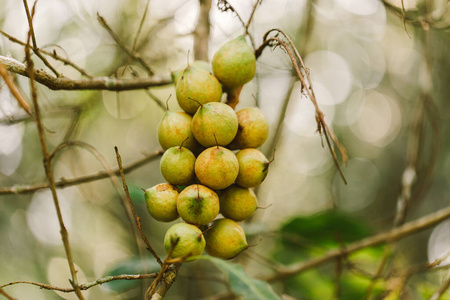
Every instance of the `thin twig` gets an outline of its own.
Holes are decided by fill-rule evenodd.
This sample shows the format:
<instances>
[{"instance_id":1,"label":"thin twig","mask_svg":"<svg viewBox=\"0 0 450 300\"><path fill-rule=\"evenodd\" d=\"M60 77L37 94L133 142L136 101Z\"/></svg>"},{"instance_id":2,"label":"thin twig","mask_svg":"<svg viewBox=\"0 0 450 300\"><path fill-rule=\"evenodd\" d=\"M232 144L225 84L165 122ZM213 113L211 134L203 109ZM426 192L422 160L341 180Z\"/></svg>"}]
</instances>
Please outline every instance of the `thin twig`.
<instances>
[{"instance_id":1,"label":"thin twig","mask_svg":"<svg viewBox=\"0 0 450 300\"><path fill-rule=\"evenodd\" d=\"M106 77L97 77L85 79L75 80L65 77L61 77L57 78L41 70L33 69L33 76L35 80L52 90L99 90L120 91L142 89L151 87L168 85L172 83L172 80L169 74L161 75L155 75L145 78L127 78L121 79ZM27 66L16 60L5 56L0 56L0 63L4 64L8 71L29 77L29 71Z\"/></svg>"},{"instance_id":2,"label":"thin twig","mask_svg":"<svg viewBox=\"0 0 450 300\"><path fill-rule=\"evenodd\" d=\"M384 243L398 240L429 228L449 218L450 218L450 207L448 207L427 215L419 219L407 223L397 228L392 229L387 232L380 233L353 243L346 246L345 249L337 249L331 250L324 254L323 256L289 266L285 267L285 269L275 274L266 277L264 280L269 281L275 281L284 279L298 274L302 272L334 260L338 257L341 257L365 248L375 246Z\"/></svg>"},{"instance_id":3,"label":"thin twig","mask_svg":"<svg viewBox=\"0 0 450 300\"><path fill-rule=\"evenodd\" d=\"M136 50L137 42L142 29L148 12L148 8L149 6L150 0L147 0L147 1L142 18L141 19L139 26L134 39L131 51L132 52L134 53Z\"/></svg>"},{"instance_id":4,"label":"thin twig","mask_svg":"<svg viewBox=\"0 0 450 300\"><path fill-rule=\"evenodd\" d=\"M90 182L103 179L110 177L109 176L108 172L104 171L97 174L88 175L75 178L71 179L62 179L59 181L55 182L55 188L63 188ZM0 188L0 195L11 194L23 194L32 193L36 191L41 189L45 189L49 188L49 183L41 183L39 184L22 186L24 185L17 185L10 187ZM132 163L131 163L123 168L123 173L128 173L144 165L157 159L162 155L163 151L160 150L155 153L147 156ZM116 175L120 175L119 168L111 170Z\"/></svg>"},{"instance_id":5,"label":"thin twig","mask_svg":"<svg viewBox=\"0 0 450 300\"><path fill-rule=\"evenodd\" d=\"M2 295L8 299L11 300L16 300L16 298L14 298L2 289L0 287L0 295Z\"/></svg>"},{"instance_id":6,"label":"thin twig","mask_svg":"<svg viewBox=\"0 0 450 300\"><path fill-rule=\"evenodd\" d=\"M34 50L36 51L46 55L50 56L54 59L60 61L64 63L64 65L68 65L70 66L79 72L83 75L89 78L90 78L94 77L91 75L85 70L77 65L73 62L68 59L61 56L56 53L56 51L47 51L43 49L38 49ZM10 41L18 44L24 46L27 44L23 42L12 36L1 30L0 29L0 34L1 34L10 40ZM62 47L57 46L60 48Z\"/></svg>"},{"instance_id":7,"label":"thin twig","mask_svg":"<svg viewBox=\"0 0 450 300\"><path fill-rule=\"evenodd\" d=\"M141 235L142 240L143 240L147 247L147 248L155 258L158 263L162 266L163 264L161 260L154 250L153 249L143 231L142 231L140 219L137 215L133 205L131 199L125 179L122 166L122 161L117 147L115 147L116 157L119 169L119 170L122 180L124 190L127 197L129 207L130 207L137 227Z\"/></svg>"},{"instance_id":8,"label":"thin twig","mask_svg":"<svg viewBox=\"0 0 450 300\"><path fill-rule=\"evenodd\" d=\"M55 185L55 182L52 169L52 164L47 147L45 136L45 130L41 120L40 109L38 101L37 90L35 85L33 68L34 70L34 64L31 58L30 49L30 40L32 36L32 29L30 24L30 30L28 34L27 43L25 49L25 53L30 81L30 87L32 99L34 106L34 113L38 131L42 154L44 159L44 166L46 175L51 192L59 224L61 237L64 247L72 279L69 280L75 291L75 293L80 300L84 299L78 284L77 271L74 264L67 230L65 226L60 207ZM26 4L26 0L24 0L27 10L27 15L29 12Z\"/></svg>"},{"instance_id":9,"label":"thin twig","mask_svg":"<svg viewBox=\"0 0 450 300\"><path fill-rule=\"evenodd\" d=\"M79 286L80 290L87 290L95 286L103 284L109 282L119 280L134 280L152 278L156 278L159 273L152 273L150 274L129 275L125 274L112 276L108 276L101 278L89 283L82 284ZM30 281L14 281L16 282L11 282L0 286L0 290L5 287L6 287L18 284L25 284L34 285L39 287L43 289L60 291L66 293L74 292L74 288L63 288L41 283L34 282Z\"/></svg>"},{"instance_id":10,"label":"thin twig","mask_svg":"<svg viewBox=\"0 0 450 300\"><path fill-rule=\"evenodd\" d=\"M444 283L439 287L431 297L430 300L437 300L441 298L441 297L446 291L450 286L450 277L448 277Z\"/></svg>"},{"instance_id":11,"label":"thin twig","mask_svg":"<svg viewBox=\"0 0 450 300\"><path fill-rule=\"evenodd\" d=\"M127 53L127 55L133 58L139 62L146 70L149 76L151 76L155 74L155 73L148 63L137 53L131 50L126 46L112 29L103 17L98 13L97 14L97 18L101 26L107 31L117 44L123 51Z\"/></svg>"},{"instance_id":12,"label":"thin twig","mask_svg":"<svg viewBox=\"0 0 450 300\"><path fill-rule=\"evenodd\" d=\"M3 78L11 93L17 101L22 108L26 111L28 115L32 117L32 110L29 104L20 92L16 85L11 79L8 75L5 67L0 62L0 74L2 78Z\"/></svg>"}]
</instances>

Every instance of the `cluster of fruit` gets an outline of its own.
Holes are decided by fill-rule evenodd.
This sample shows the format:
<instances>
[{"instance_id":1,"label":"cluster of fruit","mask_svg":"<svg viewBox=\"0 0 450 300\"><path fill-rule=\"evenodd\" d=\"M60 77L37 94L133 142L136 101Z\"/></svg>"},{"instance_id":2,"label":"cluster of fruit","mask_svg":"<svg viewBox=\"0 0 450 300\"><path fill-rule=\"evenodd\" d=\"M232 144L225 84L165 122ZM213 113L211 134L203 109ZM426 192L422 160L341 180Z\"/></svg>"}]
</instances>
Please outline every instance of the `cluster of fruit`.
<instances>
[{"instance_id":1,"label":"cluster of fruit","mask_svg":"<svg viewBox=\"0 0 450 300\"><path fill-rule=\"evenodd\" d=\"M238 223L252 216L257 208L257 199L251 188L258 186L265 178L268 171L269 161L258 149L267 139L269 128L267 120L258 108L246 108L235 112L234 106L220 102L224 91L229 95L239 95L242 86L254 77L256 66L255 56L242 35L222 46L214 56L212 62L212 67L206 62L196 61L187 67L172 74L176 89L177 100L184 112L166 112L158 127L158 137L160 144L165 151L160 162L161 173L168 183L161 183L144 191L148 211L153 218L160 221L169 222L181 217L186 223L177 223L168 229L164 242L165 248L172 258L193 256L202 254L204 250L210 255L226 259L232 258L248 247L244 231ZM217 218L220 211L224 218ZM239 150L236 154L231 150Z\"/></svg>"}]
</instances>

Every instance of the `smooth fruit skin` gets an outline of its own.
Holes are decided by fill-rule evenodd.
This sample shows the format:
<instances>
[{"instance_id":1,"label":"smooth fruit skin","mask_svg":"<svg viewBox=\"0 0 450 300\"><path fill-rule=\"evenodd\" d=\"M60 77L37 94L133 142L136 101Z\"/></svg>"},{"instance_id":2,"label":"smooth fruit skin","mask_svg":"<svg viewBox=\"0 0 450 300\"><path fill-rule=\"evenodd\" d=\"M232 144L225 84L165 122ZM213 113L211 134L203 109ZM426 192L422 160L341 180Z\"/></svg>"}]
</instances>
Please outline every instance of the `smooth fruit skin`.
<instances>
[{"instance_id":1,"label":"smooth fruit skin","mask_svg":"<svg viewBox=\"0 0 450 300\"><path fill-rule=\"evenodd\" d=\"M226 148L218 146L214 146L203 151L197 158L195 165L195 172L198 179L201 183L212 189L216 190L223 189L233 184L239 173L239 163L234 153Z\"/></svg>"},{"instance_id":2,"label":"smooth fruit skin","mask_svg":"<svg viewBox=\"0 0 450 300\"><path fill-rule=\"evenodd\" d=\"M218 219L213 222L210 229L204 232L206 243L206 247L205 249L208 254L212 256L224 259L230 259L235 257L244 250L248 248L245 233L241 226L233 220L224 218L225 219Z\"/></svg>"},{"instance_id":3,"label":"smooth fruit skin","mask_svg":"<svg viewBox=\"0 0 450 300\"><path fill-rule=\"evenodd\" d=\"M192 121L192 117L188 114L184 112L177 112L167 111L164 115L158 126L157 130L159 143L164 150L166 150L174 146L178 146L182 145L195 153L201 147L195 139L192 133L190 126Z\"/></svg>"},{"instance_id":4,"label":"smooth fruit skin","mask_svg":"<svg viewBox=\"0 0 450 300\"><path fill-rule=\"evenodd\" d=\"M166 183L162 183L145 190L145 200L148 212L155 220L166 222L170 222L176 220L179 216L177 210L177 200L179 193L176 187L170 184Z\"/></svg>"},{"instance_id":5,"label":"smooth fruit skin","mask_svg":"<svg viewBox=\"0 0 450 300\"><path fill-rule=\"evenodd\" d=\"M242 221L247 219L253 215L257 208L257 201L255 193L250 189L241 187L237 185L233 185L222 191L222 192L219 198L220 202L220 211L224 217L231 219L235 221Z\"/></svg>"},{"instance_id":6,"label":"smooth fruit skin","mask_svg":"<svg viewBox=\"0 0 450 300\"><path fill-rule=\"evenodd\" d=\"M237 87L242 86L248 82L254 77L256 69L256 59L253 51L246 42L245 37L241 35L234 39L224 44L215 54L212 60L212 66L214 75L215 75L227 90L233 89Z\"/></svg>"},{"instance_id":7,"label":"smooth fruit skin","mask_svg":"<svg viewBox=\"0 0 450 300\"><path fill-rule=\"evenodd\" d=\"M228 147L229 149L233 149L258 148L262 146L266 140L269 134L269 125L268 121L264 115L262 114L261 110L255 107L251 107L242 109L237 112L239 127L235 138Z\"/></svg>"},{"instance_id":8,"label":"smooth fruit skin","mask_svg":"<svg viewBox=\"0 0 450 300\"><path fill-rule=\"evenodd\" d=\"M200 255L203 253L205 246L205 239L201 230L195 226L190 224L184 223L177 223L169 228L165 235L164 242L164 246L167 253L169 253L169 251L172 246L172 241L178 240L178 241L173 249L171 256L172 258L183 257L195 256Z\"/></svg>"},{"instance_id":9,"label":"smooth fruit skin","mask_svg":"<svg viewBox=\"0 0 450 300\"><path fill-rule=\"evenodd\" d=\"M160 163L160 167L161 173L166 180L168 182L174 185L184 186L193 183L195 178L195 173L194 169L195 163L195 157L193 153L188 149L184 147L178 146L167 149L161 158Z\"/></svg>"},{"instance_id":10,"label":"smooth fruit skin","mask_svg":"<svg viewBox=\"0 0 450 300\"><path fill-rule=\"evenodd\" d=\"M205 186L198 184L194 184L185 188L178 197L177 202L177 210L181 218L188 223L196 225L206 225L213 221L219 213L220 207L218 195L212 190Z\"/></svg>"},{"instance_id":11,"label":"smooth fruit skin","mask_svg":"<svg viewBox=\"0 0 450 300\"><path fill-rule=\"evenodd\" d=\"M202 69L210 73L212 73L212 67L210 63L205 61L199 60L195 60L192 64L192 66ZM176 88L176 86L178 82L186 68L187 67L184 67L175 71L171 72L171 76L174 84Z\"/></svg>"},{"instance_id":12,"label":"smooth fruit skin","mask_svg":"<svg viewBox=\"0 0 450 300\"><path fill-rule=\"evenodd\" d=\"M202 69L192 66L188 66L183 73L176 86L176 96L179 104L182 109L189 114L194 115L197 110L200 106L200 104L205 104L211 102L220 102L222 97L222 86L214 75Z\"/></svg>"},{"instance_id":13,"label":"smooth fruit skin","mask_svg":"<svg viewBox=\"0 0 450 300\"><path fill-rule=\"evenodd\" d=\"M239 163L239 173L236 179L235 183L243 187L249 188L258 186L263 182L266 177L268 173L269 162L263 153L256 149L253 148L241 149L236 155Z\"/></svg>"},{"instance_id":14,"label":"smooth fruit skin","mask_svg":"<svg viewBox=\"0 0 450 300\"><path fill-rule=\"evenodd\" d=\"M238 130L238 118L235 111L231 107L226 104L218 102L212 102L206 104L199 108L193 117L191 125L191 130L196 140L205 147L210 147L215 145L224 146L228 145L235 137Z\"/></svg>"}]
</instances>

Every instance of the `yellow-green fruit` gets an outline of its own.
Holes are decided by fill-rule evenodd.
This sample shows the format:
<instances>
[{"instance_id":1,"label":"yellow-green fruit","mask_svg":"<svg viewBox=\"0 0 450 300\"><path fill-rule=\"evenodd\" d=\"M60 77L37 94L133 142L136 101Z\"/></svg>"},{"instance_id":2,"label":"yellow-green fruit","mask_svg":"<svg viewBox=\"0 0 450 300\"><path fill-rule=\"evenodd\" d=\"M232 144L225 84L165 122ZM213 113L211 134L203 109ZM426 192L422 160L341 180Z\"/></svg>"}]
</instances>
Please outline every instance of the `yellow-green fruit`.
<instances>
[{"instance_id":1,"label":"yellow-green fruit","mask_svg":"<svg viewBox=\"0 0 450 300\"><path fill-rule=\"evenodd\" d=\"M206 104L199 108L193 117L191 125L191 130L196 140L202 145L206 147L210 147L214 145L225 146L229 144L235 137L238 130L238 119L235 111L231 107L226 104L218 102L212 102Z\"/></svg>"},{"instance_id":2,"label":"yellow-green fruit","mask_svg":"<svg viewBox=\"0 0 450 300\"><path fill-rule=\"evenodd\" d=\"M239 163L239 173L236 179L235 183L241 186L246 188L255 187L262 183L266 177L268 173L269 162L263 153L256 149L252 148L246 148L248 149L243 149L236 153L237 158Z\"/></svg>"},{"instance_id":3,"label":"yellow-green fruit","mask_svg":"<svg viewBox=\"0 0 450 300\"><path fill-rule=\"evenodd\" d=\"M159 221L168 222L176 220L179 216L177 210L177 199L179 194L178 189L174 186L170 184L166 183L162 183L145 190L145 200L148 212L155 219Z\"/></svg>"},{"instance_id":4,"label":"yellow-green fruit","mask_svg":"<svg viewBox=\"0 0 450 300\"><path fill-rule=\"evenodd\" d=\"M253 148L257 148L263 145L267 138L269 133L269 124L266 118L262 113L261 110L255 107L245 108L238 111L237 115L239 126L235 139L232 142L228 147L230 149L238 149Z\"/></svg>"},{"instance_id":5,"label":"yellow-green fruit","mask_svg":"<svg viewBox=\"0 0 450 300\"><path fill-rule=\"evenodd\" d=\"M218 146L214 146L203 151L197 158L195 165L195 172L198 179L203 185L215 190L223 189L231 185L235 180L239 172L239 163L234 153L226 148Z\"/></svg>"},{"instance_id":6,"label":"yellow-green fruit","mask_svg":"<svg viewBox=\"0 0 450 300\"><path fill-rule=\"evenodd\" d=\"M218 219L213 222L210 229L205 232L206 247L205 249L208 254L212 256L224 259L230 259L235 257L244 250L248 248L245 233L241 226L233 220L224 218L226 219Z\"/></svg>"},{"instance_id":7,"label":"yellow-green fruit","mask_svg":"<svg viewBox=\"0 0 450 300\"><path fill-rule=\"evenodd\" d=\"M194 153L196 153L201 146L199 144L195 139L190 128L192 120L192 117L188 114L184 112L175 112L167 111L164 115L157 128L158 138L161 147L165 150L171 147L183 145Z\"/></svg>"},{"instance_id":8,"label":"yellow-green fruit","mask_svg":"<svg viewBox=\"0 0 450 300\"><path fill-rule=\"evenodd\" d=\"M254 77L256 69L256 59L253 51L246 42L245 37L241 35L234 39L224 44L215 54L212 60L212 66L214 75L216 76L226 89L233 89L243 85L248 82Z\"/></svg>"},{"instance_id":9,"label":"yellow-green fruit","mask_svg":"<svg viewBox=\"0 0 450 300\"><path fill-rule=\"evenodd\" d=\"M169 228L165 235L164 242L164 246L167 253L169 253L169 251L173 246L172 254L169 256L173 258L182 257L187 257L200 255L203 253L205 246L205 239L201 230L195 226L190 224L182 223L177 223Z\"/></svg>"},{"instance_id":10,"label":"yellow-green fruit","mask_svg":"<svg viewBox=\"0 0 450 300\"><path fill-rule=\"evenodd\" d=\"M160 167L161 173L166 180L168 182L174 185L185 186L193 183L195 178L195 173L194 169L195 163L195 157L193 153L188 149L184 147L180 146L175 146L167 149L161 158L160 163Z\"/></svg>"},{"instance_id":11,"label":"yellow-green fruit","mask_svg":"<svg viewBox=\"0 0 450 300\"><path fill-rule=\"evenodd\" d=\"M220 202L220 211L224 217L231 219L235 221L242 221L252 216L257 208L257 201L255 193L250 189L241 187L237 185L232 185L224 190L223 190L219 198Z\"/></svg>"},{"instance_id":12,"label":"yellow-green fruit","mask_svg":"<svg viewBox=\"0 0 450 300\"><path fill-rule=\"evenodd\" d=\"M181 108L186 112L192 115L197 111L201 104L205 104L211 102L220 102L222 97L222 86L214 75L202 69L192 66L188 66L184 71L176 86L176 97Z\"/></svg>"},{"instance_id":13,"label":"yellow-green fruit","mask_svg":"<svg viewBox=\"0 0 450 300\"><path fill-rule=\"evenodd\" d=\"M192 63L192 66L202 69L210 73L212 73L212 67L210 63L205 61L197 60ZM171 72L171 76L174 84L176 86L183 73L186 68L187 67L184 67L175 71Z\"/></svg>"},{"instance_id":14,"label":"yellow-green fruit","mask_svg":"<svg viewBox=\"0 0 450 300\"><path fill-rule=\"evenodd\" d=\"M177 210L181 218L188 223L199 225L206 225L213 221L218 214L220 209L219 202L219 198L215 192L208 187L198 184L194 184L185 188L178 197L177 202Z\"/></svg>"}]
</instances>

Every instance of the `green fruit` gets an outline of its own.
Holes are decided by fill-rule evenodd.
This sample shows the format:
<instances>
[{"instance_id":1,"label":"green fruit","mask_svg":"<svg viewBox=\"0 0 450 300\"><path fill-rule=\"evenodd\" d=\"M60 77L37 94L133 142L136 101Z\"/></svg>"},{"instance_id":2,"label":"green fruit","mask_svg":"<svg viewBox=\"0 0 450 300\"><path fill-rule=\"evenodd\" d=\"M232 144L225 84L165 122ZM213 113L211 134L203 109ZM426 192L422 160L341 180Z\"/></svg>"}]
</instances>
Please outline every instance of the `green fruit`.
<instances>
[{"instance_id":1,"label":"green fruit","mask_svg":"<svg viewBox=\"0 0 450 300\"><path fill-rule=\"evenodd\" d=\"M266 177L268 173L269 162L263 153L256 149L251 148L241 150L236 154L239 164L239 173L237 177L235 182L239 185L246 188L255 187L262 183Z\"/></svg>"},{"instance_id":2,"label":"green fruit","mask_svg":"<svg viewBox=\"0 0 450 300\"><path fill-rule=\"evenodd\" d=\"M201 183L212 189L216 190L223 189L231 185L235 180L239 172L239 163L234 153L228 149L218 146L214 146L203 151L197 158L195 165L195 172L198 179Z\"/></svg>"},{"instance_id":3,"label":"green fruit","mask_svg":"<svg viewBox=\"0 0 450 300\"><path fill-rule=\"evenodd\" d=\"M176 86L176 97L181 108L186 112L192 115L197 111L201 104L205 104L209 102L220 102L222 97L222 89L221 85L215 76L206 71L193 66L188 66L184 71Z\"/></svg>"},{"instance_id":4,"label":"green fruit","mask_svg":"<svg viewBox=\"0 0 450 300\"><path fill-rule=\"evenodd\" d=\"M175 146L167 149L161 158L160 163L160 169L162 174L166 181L174 185L178 185L182 186L191 184L194 182L195 176L194 165L195 167L195 157L193 153L188 149L184 147L180 146Z\"/></svg>"},{"instance_id":5,"label":"green fruit","mask_svg":"<svg viewBox=\"0 0 450 300\"><path fill-rule=\"evenodd\" d=\"M210 63L205 61L197 60L192 63L192 66L202 69L210 73L212 73L212 67ZM175 71L171 72L171 76L174 84L176 86L183 73L186 68L187 67L184 67Z\"/></svg>"},{"instance_id":6,"label":"green fruit","mask_svg":"<svg viewBox=\"0 0 450 300\"><path fill-rule=\"evenodd\" d=\"M192 119L191 130L196 140L202 145L206 147L210 147L215 145L224 146L230 143L235 137L238 130L238 119L235 111L229 106L223 103L217 102L212 102L204 105L199 108Z\"/></svg>"},{"instance_id":7,"label":"green fruit","mask_svg":"<svg viewBox=\"0 0 450 300\"><path fill-rule=\"evenodd\" d=\"M217 219L212 223L211 228L204 233L206 242L206 252L212 256L224 259L230 259L235 257L244 250L248 248L245 233L240 225L231 219Z\"/></svg>"},{"instance_id":8,"label":"green fruit","mask_svg":"<svg viewBox=\"0 0 450 300\"><path fill-rule=\"evenodd\" d=\"M263 114L262 114L261 110L255 107L245 108L238 111L237 114L239 126L238 131L235 138L229 146L228 144L228 148L233 149L258 148L263 145L267 138L269 133L269 125L267 120Z\"/></svg>"},{"instance_id":9,"label":"green fruit","mask_svg":"<svg viewBox=\"0 0 450 300\"><path fill-rule=\"evenodd\" d=\"M256 59L253 50L248 45L244 37L242 35L224 44L215 54L212 60L213 73L223 85L227 89L233 89L243 85L248 82L254 77L256 69Z\"/></svg>"},{"instance_id":10,"label":"green fruit","mask_svg":"<svg viewBox=\"0 0 450 300\"><path fill-rule=\"evenodd\" d=\"M164 150L166 150L171 147L182 145L195 153L196 153L201 146L197 142L192 134L190 126L192 121L192 117L188 114L184 112L175 112L167 111L164 115L158 126L157 130L159 143Z\"/></svg>"},{"instance_id":11,"label":"green fruit","mask_svg":"<svg viewBox=\"0 0 450 300\"><path fill-rule=\"evenodd\" d=\"M155 219L159 221L168 222L176 220L179 216L177 210L177 200L179 193L176 187L170 184L166 183L162 183L145 190L145 200L148 212Z\"/></svg>"},{"instance_id":12,"label":"green fruit","mask_svg":"<svg viewBox=\"0 0 450 300\"><path fill-rule=\"evenodd\" d=\"M255 193L250 189L241 187L237 185L232 185L224 190L223 190L219 198L220 202L220 211L224 217L231 219L235 221L242 221L252 216L257 208L257 201Z\"/></svg>"},{"instance_id":13,"label":"green fruit","mask_svg":"<svg viewBox=\"0 0 450 300\"><path fill-rule=\"evenodd\" d=\"M165 235L164 242L164 246L167 253L169 253L169 250L173 247L172 253L170 256L171 258L184 257L195 256L200 255L203 253L205 246L205 239L201 230L195 226L190 224L182 223L177 223L169 228Z\"/></svg>"},{"instance_id":14,"label":"green fruit","mask_svg":"<svg viewBox=\"0 0 450 300\"><path fill-rule=\"evenodd\" d=\"M215 219L219 212L220 207L219 204L219 198L215 192L207 187L199 184L195 184L185 188L178 197L177 202L177 210L181 218L188 223L199 225L207 225Z\"/></svg>"}]
</instances>

